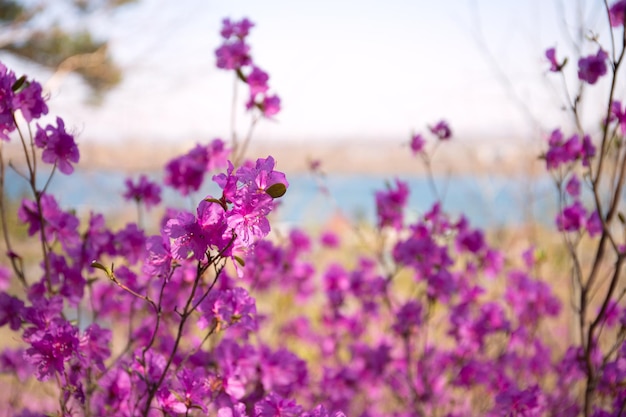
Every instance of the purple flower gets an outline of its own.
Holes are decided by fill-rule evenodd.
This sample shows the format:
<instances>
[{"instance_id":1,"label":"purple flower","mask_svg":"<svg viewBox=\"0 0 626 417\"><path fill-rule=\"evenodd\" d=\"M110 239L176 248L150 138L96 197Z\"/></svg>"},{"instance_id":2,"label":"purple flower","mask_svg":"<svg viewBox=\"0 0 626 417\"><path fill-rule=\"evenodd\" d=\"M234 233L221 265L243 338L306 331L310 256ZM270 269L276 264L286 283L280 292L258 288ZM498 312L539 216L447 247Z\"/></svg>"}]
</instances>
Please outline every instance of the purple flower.
<instances>
[{"instance_id":1,"label":"purple flower","mask_svg":"<svg viewBox=\"0 0 626 417\"><path fill-rule=\"evenodd\" d=\"M421 134L416 134L412 136L410 143L410 147L413 154L415 155L422 152L424 150L424 146L426 142Z\"/></svg>"},{"instance_id":2,"label":"purple flower","mask_svg":"<svg viewBox=\"0 0 626 417\"><path fill-rule=\"evenodd\" d=\"M43 149L42 156L42 161L52 164L56 164L61 172L67 175L71 174L75 168L70 164L79 162L79 152L73 136L66 132L64 123L62 119L57 117L57 126L47 125L44 130L38 125L34 140L36 146Z\"/></svg>"},{"instance_id":3,"label":"purple flower","mask_svg":"<svg viewBox=\"0 0 626 417\"><path fill-rule=\"evenodd\" d=\"M526 274L520 271L512 271L508 277L508 284L505 294L505 299L512 309L521 324L526 325L531 325L535 324L541 319L547 316L556 316L560 310L560 301L553 295L549 286L544 282L532 278Z\"/></svg>"},{"instance_id":4,"label":"purple flower","mask_svg":"<svg viewBox=\"0 0 626 417\"><path fill-rule=\"evenodd\" d=\"M393 330L398 334L402 336L406 336L413 332L422 322L422 306L416 300L411 300L402 305L402 306L396 314L396 320L393 326Z\"/></svg>"},{"instance_id":5,"label":"purple flower","mask_svg":"<svg viewBox=\"0 0 626 417\"><path fill-rule=\"evenodd\" d=\"M567 183L565 188L567 193L571 196L574 197L578 197L580 194L580 188L581 184L576 175L573 175Z\"/></svg>"},{"instance_id":6,"label":"purple flower","mask_svg":"<svg viewBox=\"0 0 626 417\"><path fill-rule=\"evenodd\" d=\"M440 140L442 141L450 139L452 135L451 129L445 120L441 120L433 126L429 128L431 132Z\"/></svg>"},{"instance_id":7,"label":"purple flower","mask_svg":"<svg viewBox=\"0 0 626 417\"><path fill-rule=\"evenodd\" d=\"M585 219L587 215L586 210L580 201L576 201L572 204L564 208L562 212L557 215L556 223L559 231L577 231L585 225Z\"/></svg>"},{"instance_id":8,"label":"purple flower","mask_svg":"<svg viewBox=\"0 0 626 417\"><path fill-rule=\"evenodd\" d=\"M112 332L108 329L103 329L97 324L93 322L85 331L83 335L80 339L80 347L81 357L86 367L94 366L101 371L105 370L104 361L112 355L109 347L112 337Z\"/></svg>"},{"instance_id":9,"label":"purple flower","mask_svg":"<svg viewBox=\"0 0 626 417\"><path fill-rule=\"evenodd\" d=\"M115 236L113 240L117 253L124 256L131 265L136 263L141 259L143 259L145 250L146 240L144 232L134 223L129 223L126 227L118 232Z\"/></svg>"},{"instance_id":10,"label":"purple flower","mask_svg":"<svg viewBox=\"0 0 626 417\"><path fill-rule=\"evenodd\" d=\"M0 292L5 291L9 288L12 274L12 272L9 268L2 266L0 266Z\"/></svg>"},{"instance_id":11,"label":"purple flower","mask_svg":"<svg viewBox=\"0 0 626 417\"><path fill-rule=\"evenodd\" d=\"M592 212L586 220L586 228L588 233L591 238L601 233L603 229L602 222L597 211Z\"/></svg>"},{"instance_id":12,"label":"purple flower","mask_svg":"<svg viewBox=\"0 0 626 417\"><path fill-rule=\"evenodd\" d=\"M205 259L208 244L201 226L197 223L196 218L193 214L186 212L181 212L176 218L168 221L163 231L166 236L170 239L171 250L171 254L174 259L184 260L189 258L190 256L198 260Z\"/></svg>"},{"instance_id":13,"label":"purple flower","mask_svg":"<svg viewBox=\"0 0 626 417\"><path fill-rule=\"evenodd\" d=\"M165 171L164 184L172 187L178 190L182 195L186 196L191 192L199 189L203 182L205 173L212 170L226 166L226 158L229 152L225 147L223 142L219 139L215 139L208 146L197 145L186 154L170 161L166 166Z\"/></svg>"},{"instance_id":14,"label":"purple flower","mask_svg":"<svg viewBox=\"0 0 626 417\"><path fill-rule=\"evenodd\" d=\"M396 179L396 187L395 189L388 185L387 187L387 191L377 191L375 196L376 200L377 215L378 221L377 223L379 228L389 226L398 230L402 228L403 222L403 212L408 200L409 190L407 183Z\"/></svg>"},{"instance_id":15,"label":"purple flower","mask_svg":"<svg viewBox=\"0 0 626 417\"><path fill-rule=\"evenodd\" d=\"M257 328L256 306L255 299L243 288L238 287L231 289L221 290L213 289L197 308L203 314L198 322L198 326L202 329L215 325L222 329L229 327L237 326L241 330L245 332L250 331L255 331Z\"/></svg>"},{"instance_id":16,"label":"purple flower","mask_svg":"<svg viewBox=\"0 0 626 417\"><path fill-rule=\"evenodd\" d=\"M551 134L549 138L549 149L545 155L546 165L547 169L557 169L560 165L573 162L581 159L583 166L589 166L591 159L595 156L596 150L589 135L584 136L582 142L577 134L572 135L567 141L564 141L563 134L559 129L555 129Z\"/></svg>"},{"instance_id":17,"label":"purple flower","mask_svg":"<svg viewBox=\"0 0 626 417\"><path fill-rule=\"evenodd\" d=\"M12 87L16 81L15 74L0 62L0 139L9 140L8 133L12 132L15 128L13 109L13 100L14 94Z\"/></svg>"},{"instance_id":18,"label":"purple flower","mask_svg":"<svg viewBox=\"0 0 626 417\"><path fill-rule=\"evenodd\" d=\"M57 373L62 375L64 371L64 364L77 355L79 344L78 333L78 329L68 322L59 319L51 322L51 325L37 337L32 337L30 343L31 347L26 350L25 356L31 363L37 367L36 377L41 381L45 381Z\"/></svg>"},{"instance_id":19,"label":"purple flower","mask_svg":"<svg viewBox=\"0 0 626 417\"><path fill-rule=\"evenodd\" d=\"M170 270L173 258L172 257L170 248L169 239L168 239L156 234L156 236L151 236L146 239L146 255L143 267L142 272L150 276L163 277L167 276Z\"/></svg>"},{"instance_id":20,"label":"purple flower","mask_svg":"<svg viewBox=\"0 0 626 417\"><path fill-rule=\"evenodd\" d=\"M278 114L281 109L281 104L280 98L276 95L272 95L270 96L265 96L260 106L263 116L268 117L268 118Z\"/></svg>"},{"instance_id":21,"label":"purple flower","mask_svg":"<svg viewBox=\"0 0 626 417\"><path fill-rule=\"evenodd\" d=\"M80 243L80 237L78 233L79 220L73 214L62 211L53 196L49 194L42 194L40 198L42 212L41 216L45 221L44 229L47 239L50 240L54 237L61 243L64 249L70 250ZM23 200L18 212L18 218L23 222L29 225L28 232L31 236L38 232L41 227L40 218L37 204L33 201L27 200Z\"/></svg>"},{"instance_id":22,"label":"purple flower","mask_svg":"<svg viewBox=\"0 0 626 417\"><path fill-rule=\"evenodd\" d=\"M303 411L301 406L297 405L295 401L282 398L282 397L274 393L269 393L265 398L254 405L254 417L299 417Z\"/></svg>"},{"instance_id":23,"label":"purple flower","mask_svg":"<svg viewBox=\"0 0 626 417\"><path fill-rule=\"evenodd\" d=\"M23 301L4 292L0 292L0 327L1 327L8 323L11 330L16 331L21 327L24 307L24 303Z\"/></svg>"},{"instance_id":24,"label":"purple flower","mask_svg":"<svg viewBox=\"0 0 626 417\"><path fill-rule=\"evenodd\" d=\"M217 67L222 69L231 70L238 70L245 66L250 65L252 62L249 52L250 48L244 41L238 39L238 40L221 45L215 52L217 59Z\"/></svg>"},{"instance_id":25,"label":"purple flower","mask_svg":"<svg viewBox=\"0 0 626 417\"><path fill-rule=\"evenodd\" d=\"M130 178L126 179L125 184L127 189L123 196L127 200L134 200L137 202L143 202L147 209L157 205L161 202L161 190L157 183L149 181L145 175L141 175L136 185L134 184Z\"/></svg>"},{"instance_id":26,"label":"purple flower","mask_svg":"<svg viewBox=\"0 0 626 417\"><path fill-rule=\"evenodd\" d=\"M42 95L42 87L37 81L31 81L26 83L26 87L18 91L13 98L13 105L14 109L18 109L21 111L22 115L27 122L31 122L32 120L37 119L49 112L44 98Z\"/></svg>"},{"instance_id":27,"label":"purple flower","mask_svg":"<svg viewBox=\"0 0 626 417\"><path fill-rule=\"evenodd\" d=\"M550 70L552 72L560 72L565 64L567 62L565 61L562 63L558 63L556 59L556 52L555 48L550 48L545 51L545 55L546 57L549 61L551 65Z\"/></svg>"},{"instance_id":28,"label":"purple flower","mask_svg":"<svg viewBox=\"0 0 626 417\"><path fill-rule=\"evenodd\" d=\"M330 249L334 249L339 247L340 245L340 240L339 236L335 233L331 231L325 231L321 234L320 239L320 241L322 245L323 246Z\"/></svg>"},{"instance_id":29,"label":"purple flower","mask_svg":"<svg viewBox=\"0 0 626 417\"><path fill-rule=\"evenodd\" d=\"M545 397L538 385L532 387L522 390L512 386L499 392L496 397L496 402L495 409L501 412L497 415L510 416L542 417L545 411Z\"/></svg>"},{"instance_id":30,"label":"purple flower","mask_svg":"<svg viewBox=\"0 0 626 417\"><path fill-rule=\"evenodd\" d=\"M623 26L626 18L626 0L620 0L613 4L609 10L610 23L612 27L616 27Z\"/></svg>"},{"instance_id":31,"label":"purple flower","mask_svg":"<svg viewBox=\"0 0 626 417\"><path fill-rule=\"evenodd\" d=\"M607 70L606 62L608 55L603 49L599 49L596 55L590 55L579 60L578 65L578 75L579 79L587 82L592 85L595 84L600 77L606 74Z\"/></svg>"},{"instance_id":32,"label":"purple flower","mask_svg":"<svg viewBox=\"0 0 626 417\"><path fill-rule=\"evenodd\" d=\"M269 75L265 72L256 66L253 66L251 73L247 76L246 80L249 86L250 90L250 96L252 101L259 94L265 93L269 89L268 85Z\"/></svg>"},{"instance_id":33,"label":"purple flower","mask_svg":"<svg viewBox=\"0 0 626 417\"><path fill-rule=\"evenodd\" d=\"M34 374L34 367L28 362L26 360L24 356L24 349L20 348L16 349L7 348L3 348L2 352L0 352L0 374L7 373L15 374L20 382L24 382Z\"/></svg>"},{"instance_id":34,"label":"purple flower","mask_svg":"<svg viewBox=\"0 0 626 417\"><path fill-rule=\"evenodd\" d=\"M617 123L623 136L626 136L626 105L622 111L622 103L619 101L613 101L611 107L610 121L617 121Z\"/></svg>"},{"instance_id":35,"label":"purple flower","mask_svg":"<svg viewBox=\"0 0 626 417\"><path fill-rule=\"evenodd\" d=\"M157 399L164 410L175 414L186 413L194 409L199 409L206 413L206 408L203 404L206 397L209 393L208 387L204 382L206 378L204 370L200 368L196 368L192 370L188 368L184 368L177 373L175 379L169 388L162 387L157 394Z\"/></svg>"},{"instance_id":36,"label":"purple flower","mask_svg":"<svg viewBox=\"0 0 626 417\"><path fill-rule=\"evenodd\" d=\"M273 157L269 156L266 158L257 159L256 164L253 166L245 165L238 169L236 175L241 183L251 188L250 192L257 193L264 192L274 184L281 183L288 187L288 183L285 174L278 171L274 171L275 161Z\"/></svg>"},{"instance_id":37,"label":"purple flower","mask_svg":"<svg viewBox=\"0 0 626 417\"><path fill-rule=\"evenodd\" d=\"M227 40L234 36L240 39L247 37L251 28L254 27L254 23L249 20L245 18L240 21L230 22L232 21L227 18L222 20L222 28L220 33L223 38Z\"/></svg>"},{"instance_id":38,"label":"purple flower","mask_svg":"<svg viewBox=\"0 0 626 417\"><path fill-rule=\"evenodd\" d=\"M287 397L299 388L304 387L308 380L308 374L306 362L301 359L291 352L285 349L280 349L272 353L267 346L263 346L259 352L260 356L261 381L266 392L273 392L282 396Z\"/></svg>"}]
</instances>

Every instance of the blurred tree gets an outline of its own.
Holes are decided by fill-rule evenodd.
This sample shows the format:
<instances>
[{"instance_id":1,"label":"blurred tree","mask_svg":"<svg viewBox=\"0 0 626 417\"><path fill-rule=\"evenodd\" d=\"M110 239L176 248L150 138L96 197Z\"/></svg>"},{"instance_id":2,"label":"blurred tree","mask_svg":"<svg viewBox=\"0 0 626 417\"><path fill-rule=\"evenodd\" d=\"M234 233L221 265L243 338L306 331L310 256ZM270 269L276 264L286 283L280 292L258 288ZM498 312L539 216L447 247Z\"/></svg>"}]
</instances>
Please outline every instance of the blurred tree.
<instances>
[{"instance_id":1,"label":"blurred tree","mask_svg":"<svg viewBox=\"0 0 626 417\"><path fill-rule=\"evenodd\" d=\"M106 40L95 39L91 32L86 26L90 18L137 0L41 0L37 1L21 0L0 0L0 50L6 51L22 58L44 66L54 71L54 78L61 77L71 72L78 73L90 88L96 101L108 90L121 82L122 71L111 58Z\"/></svg>"}]
</instances>

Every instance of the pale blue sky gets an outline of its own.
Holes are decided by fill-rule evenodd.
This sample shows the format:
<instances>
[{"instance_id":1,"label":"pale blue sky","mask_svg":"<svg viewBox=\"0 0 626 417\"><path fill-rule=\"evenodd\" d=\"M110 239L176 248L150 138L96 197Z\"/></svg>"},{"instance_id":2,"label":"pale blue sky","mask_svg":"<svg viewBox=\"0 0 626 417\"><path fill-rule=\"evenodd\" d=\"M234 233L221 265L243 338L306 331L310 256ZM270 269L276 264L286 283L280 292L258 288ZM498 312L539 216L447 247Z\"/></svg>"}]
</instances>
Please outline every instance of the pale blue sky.
<instances>
[{"instance_id":1,"label":"pale blue sky","mask_svg":"<svg viewBox=\"0 0 626 417\"><path fill-rule=\"evenodd\" d=\"M510 99L511 91L526 104L531 113L549 129L568 120L557 112L560 82L546 73L548 66L542 54L547 47L556 45L563 52L570 46L563 29L576 26L576 16L584 15L589 26L604 24L600 0L582 1L580 10L571 7L577 0L450 0L446 1L428 0L320 0L314 1L264 0L142 0L104 19L94 19L93 28L111 37L113 54L125 71L125 80L119 88L109 94L100 109L85 106L79 82L73 77L52 86L51 111L62 116L79 131L81 140L125 140L129 139L194 141L228 136L229 130L233 75L215 68L214 50L220 45L219 30L223 17L247 17L257 24L249 37L255 62L271 75L270 84L282 100L283 110L275 120L260 124L256 140L290 140L297 141L355 139L401 140L428 124L444 117L461 137L528 137L533 133L527 115ZM505 89L489 56L489 52L511 83L511 90ZM247 125L248 116L242 112L238 116L242 133ZM480 47L481 37L476 34L479 27L488 52ZM565 19L560 16L560 5L566 4ZM568 65L574 75L575 60Z\"/></svg>"}]
</instances>

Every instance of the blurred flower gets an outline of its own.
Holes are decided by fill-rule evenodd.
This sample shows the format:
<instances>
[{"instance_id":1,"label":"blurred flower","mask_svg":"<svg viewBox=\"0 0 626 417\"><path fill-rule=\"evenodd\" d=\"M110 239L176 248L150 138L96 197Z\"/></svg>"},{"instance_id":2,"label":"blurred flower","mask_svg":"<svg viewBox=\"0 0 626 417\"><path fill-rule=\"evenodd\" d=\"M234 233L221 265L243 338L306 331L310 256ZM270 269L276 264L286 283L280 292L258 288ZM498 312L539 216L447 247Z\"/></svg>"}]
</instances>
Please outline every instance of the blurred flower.
<instances>
[{"instance_id":1,"label":"blurred flower","mask_svg":"<svg viewBox=\"0 0 626 417\"><path fill-rule=\"evenodd\" d=\"M451 130L449 126L446 121L442 120L436 124L436 125L429 128L432 133L436 136L437 136L439 140L447 140L451 138L452 134Z\"/></svg>"},{"instance_id":2,"label":"blurred flower","mask_svg":"<svg viewBox=\"0 0 626 417\"><path fill-rule=\"evenodd\" d=\"M421 134L417 134L412 136L410 144L410 147L414 155L415 155L422 152L425 144L425 140Z\"/></svg>"},{"instance_id":3,"label":"blurred flower","mask_svg":"<svg viewBox=\"0 0 626 417\"><path fill-rule=\"evenodd\" d=\"M612 27L616 27L623 26L626 18L626 0L620 0L615 3L609 10L609 14L610 22Z\"/></svg>"},{"instance_id":4,"label":"blurred flower","mask_svg":"<svg viewBox=\"0 0 626 417\"><path fill-rule=\"evenodd\" d=\"M590 55L579 60L578 65L579 69L578 74L579 79L587 82L592 85L595 84L600 77L606 74L607 70L606 62L608 55L603 49L599 49L596 55Z\"/></svg>"}]
</instances>

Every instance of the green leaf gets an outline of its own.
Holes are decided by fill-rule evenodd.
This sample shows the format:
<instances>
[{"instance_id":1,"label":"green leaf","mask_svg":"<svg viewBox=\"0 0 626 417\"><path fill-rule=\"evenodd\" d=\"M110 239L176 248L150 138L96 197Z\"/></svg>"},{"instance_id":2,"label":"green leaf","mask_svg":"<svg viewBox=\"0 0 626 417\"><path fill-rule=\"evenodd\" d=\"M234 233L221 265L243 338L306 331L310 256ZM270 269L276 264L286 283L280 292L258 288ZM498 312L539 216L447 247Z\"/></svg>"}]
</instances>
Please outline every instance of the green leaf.
<instances>
[{"instance_id":1,"label":"green leaf","mask_svg":"<svg viewBox=\"0 0 626 417\"><path fill-rule=\"evenodd\" d=\"M245 267L245 262L241 257L234 255L233 257L238 264L243 267Z\"/></svg>"},{"instance_id":2,"label":"green leaf","mask_svg":"<svg viewBox=\"0 0 626 417\"><path fill-rule=\"evenodd\" d=\"M282 183L277 183L267 188L266 193L272 197L273 198L277 198L281 197L286 193L287 189L287 187Z\"/></svg>"},{"instance_id":3,"label":"green leaf","mask_svg":"<svg viewBox=\"0 0 626 417\"><path fill-rule=\"evenodd\" d=\"M14 93L16 93L24 86L25 88L26 76L27 75L22 75L21 77L14 82L11 88Z\"/></svg>"},{"instance_id":4,"label":"green leaf","mask_svg":"<svg viewBox=\"0 0 626 417\"><path fill-rule=\"evenodd\" d=\"M112 268L109 268L100 263L96 261L94 261L91 263L91 267L97 269L99 269L105 272L107 276L107 277L112 278L113 274Z\"/></svg>"}]
</instances>

